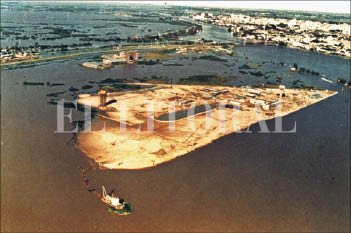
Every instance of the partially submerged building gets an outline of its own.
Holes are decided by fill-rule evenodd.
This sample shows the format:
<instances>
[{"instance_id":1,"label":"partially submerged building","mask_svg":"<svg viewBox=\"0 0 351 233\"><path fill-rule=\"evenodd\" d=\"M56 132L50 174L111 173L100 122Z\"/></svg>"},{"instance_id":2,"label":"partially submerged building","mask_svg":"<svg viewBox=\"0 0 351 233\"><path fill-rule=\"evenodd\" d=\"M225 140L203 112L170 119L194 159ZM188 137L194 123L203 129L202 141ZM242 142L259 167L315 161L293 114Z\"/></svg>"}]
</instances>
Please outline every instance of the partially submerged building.
<instances>
[{"instance_id":1,"label":"partially submerged building","mask_svg":"<svg viewBox=\"0 0 351 233\"><path fill-rule=\"evenodd\" d=\"M138 51L136 50L132 50L128 51L123 51L118 54L104 55L102 57L104 62L117 63L133 63L137 61L138 61Z\"/></svg>"},{"instance_id":2,"label":"partially submerged building","mask_svg":"<svg viewBox=\"0 0 351 233\"><path fill-rule=\"evenodd\" d=\"M98 69L96 70L102 70L108 68L112 67L111 66L111 63L107 61L103 61L102 63L100 62L85 62L81 65L88 68Z\"/></svg>"},{"instance_id":3,"label":"partially submerged building","mask_svg":"<svg viewBox=\"0 0 351 233\"><path fill-rule=\"evenodd\" d=\"M81 65L88 68L99 69L103 69L103 67L101 63L97 62L85 62Z\"/></svg>"}]
</instances>

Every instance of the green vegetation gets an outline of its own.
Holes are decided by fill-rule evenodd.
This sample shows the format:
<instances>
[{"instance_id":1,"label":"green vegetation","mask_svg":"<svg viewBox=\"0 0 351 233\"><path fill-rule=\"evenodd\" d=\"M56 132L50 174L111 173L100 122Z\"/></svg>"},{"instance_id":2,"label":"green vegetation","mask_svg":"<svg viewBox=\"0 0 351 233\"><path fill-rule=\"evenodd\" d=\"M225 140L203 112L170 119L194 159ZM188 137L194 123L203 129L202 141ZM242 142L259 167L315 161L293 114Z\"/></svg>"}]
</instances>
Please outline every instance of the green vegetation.
<instances>
[{"instance_id":1,"label":"green vegetation","mask_svg":"<svg viewBox=\"0 0 351 233\"><path fill-rule=\"evenodd\" d=\"M159 54L163 54L174 53L176 52L176 48L173 48L169 49L165 49L158 51Z\"/></svg>"}]
</instances>

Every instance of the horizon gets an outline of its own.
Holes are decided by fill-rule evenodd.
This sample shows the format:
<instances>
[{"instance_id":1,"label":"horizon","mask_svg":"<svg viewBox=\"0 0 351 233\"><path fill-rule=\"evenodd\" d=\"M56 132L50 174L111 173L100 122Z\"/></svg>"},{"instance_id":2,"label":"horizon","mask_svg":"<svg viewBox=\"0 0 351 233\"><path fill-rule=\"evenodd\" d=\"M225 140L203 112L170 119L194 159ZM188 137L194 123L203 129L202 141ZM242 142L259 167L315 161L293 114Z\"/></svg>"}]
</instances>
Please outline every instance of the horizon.
<instances>
[{"instance_id":1,"label":"horizon","mask_svg":"<svg viewBox=\"0 0 351 233\"><path fill-rule=\"evenodd\" d=\"M282 5L282 1L134 1L129 1L125 0L119 1L111 1L105 0L101 1L97 0L81 0L76 1L68 0L59 0L53 1L47 0L43 1L39 0L19 0L22 2L56 2L54 3L62 2L83 3L87 2L94 3L123 3L140 4L163 5L177 6L198 7L215 8L232 9L267 10L301 11L327 13L346 14L350 14L350 1L285 1ZM19 2L17 1L10 0L8 1L1 1L4 2ZM302 2L304 6L300 6Z\"/></svg>"},{"instance_id":2,"label":"horizon","mask_svg":"<svg viewBox=\"0 0 351 233\"><path fill-rule=\"evenodd\" d=\"M350 14L350 1L285 1L282 6L282 1L128 1L135 3L145 3L147 2L151 4L165 4L175 6L204 7L212 8L235 9L241 9L264 10L275 10L298 11L307 11L327 13L337 13ZM301 7L297 4L300 3L303 2L303 7ZM124 1L117 1L120 2L126 2Z\"/></svg>"}]
</instances>

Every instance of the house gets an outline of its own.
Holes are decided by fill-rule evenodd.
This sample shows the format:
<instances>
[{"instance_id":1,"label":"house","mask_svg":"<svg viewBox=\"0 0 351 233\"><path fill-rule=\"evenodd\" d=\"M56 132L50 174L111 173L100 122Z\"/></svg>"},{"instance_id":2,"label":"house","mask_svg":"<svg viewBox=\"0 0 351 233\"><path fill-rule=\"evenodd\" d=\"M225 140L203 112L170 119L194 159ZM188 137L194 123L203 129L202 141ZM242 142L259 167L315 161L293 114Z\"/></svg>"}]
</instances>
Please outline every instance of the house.
<instances>
[{"instance_id":1,"label":"house","mask_svg":"<svg viewBox=\"0 0 351 233\"><path fill-rule=\"evenodd\" d=\"M248 92L251 94L257 95L257 96L261 95L262 90L261 92L261 90L253 89L248 89Z\"/></svg>"},{"instance_id":2,"label":"house","mask_svg":"<svg viewBox=\"0 0 351 233\"><path fill-rule=\"evenodd\" d=\"M216 96L230 92L228 90L224 89L225 90L220 90L214 91L210 94L215 97Z\"/></svg>"},{"instance_id":3,"label":"house","mask_svg":"<svg viewBox=\"0 0 351 233\"><path fill-rule=\"evenodd\" d=\"M237 101L228 101L227 105L226 103L225 106L226 108L230 108L240 110L242 109L242 103L241 103Z\"/></svg>"},{"instance_id":4,"label":"house","mask_svg":"<svg viewBox=\"0 0 351 233\"><path fill-rule=\"evenodd\" d=\"M246 97L255 98L257 96L254 94L246 94Z\"/></svg>"},{"instance_id":5,"label":"house","mask_svg":"<svg viewBox=\"0 0 351 233\"><path fill-rule=\"evenodd\" d=\"M138 60L138 51L134 50L129 50L131 51L123 51L118 54L104 55L102 56L103 60L104 63L104 61L108 62L108 61L112 63L133 63Z\"/></svg>"},{"instance_id":6,"label":"house","mask_svg":"<svg viewBox=\"0 0 351 233\"><path fill-rule=\"evenodd\" d=\"M259 105L267 104L266 103L266 101L264 100L252 98L249 100L250 104Z\"/></svg>"}]
</instances>

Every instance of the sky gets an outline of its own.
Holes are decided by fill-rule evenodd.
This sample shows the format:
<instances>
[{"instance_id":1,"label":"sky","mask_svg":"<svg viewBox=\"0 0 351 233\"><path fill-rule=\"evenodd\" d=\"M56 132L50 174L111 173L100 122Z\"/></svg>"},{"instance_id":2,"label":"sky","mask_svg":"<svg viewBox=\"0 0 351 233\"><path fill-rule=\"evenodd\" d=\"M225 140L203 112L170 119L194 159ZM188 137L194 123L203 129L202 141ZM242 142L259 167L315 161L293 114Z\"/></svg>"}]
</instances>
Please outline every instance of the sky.
<instances>
[{"instance_id":1,"label":"sky","mask_svg":"<svg viewBox=\"0 0 351 233\"><path fill-rule=\"evenodd\" d=\"M235 8L263 9L291 10L317 11L320 12L345 13L350 13L350 1L132 1L130 2L137 3L164 4L165 2L169 5L174 5L197 6L212 7Z\"/></svg>"}]
</instances>

